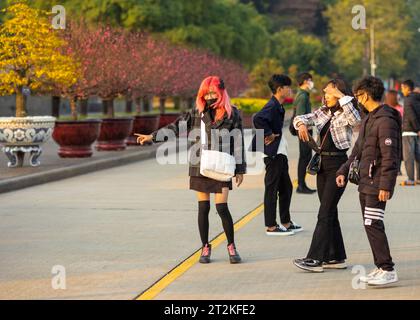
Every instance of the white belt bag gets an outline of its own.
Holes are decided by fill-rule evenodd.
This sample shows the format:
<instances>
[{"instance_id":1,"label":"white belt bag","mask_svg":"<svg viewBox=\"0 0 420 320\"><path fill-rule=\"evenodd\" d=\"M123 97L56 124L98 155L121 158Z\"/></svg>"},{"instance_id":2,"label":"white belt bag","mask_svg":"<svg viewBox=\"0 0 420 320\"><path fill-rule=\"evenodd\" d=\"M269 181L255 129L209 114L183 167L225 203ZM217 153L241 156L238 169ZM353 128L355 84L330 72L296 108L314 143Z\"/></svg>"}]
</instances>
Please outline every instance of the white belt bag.
<instances>
[{"instance_id":1,"label":"white belt bag","mask_svg":"<svg viewBox=\"0 0 420 320\"><path fill-rule=\"evenodd\" d=\"M203 121L201 121L201 138L202 146L200 162L200 174L206 177L219 181L223 181L225 182L230 181L235 174L236 164L235 158L231 155L227 153L214 150L206 150L207 142L207 135L205 129L205 125Z\"/></svg>"}]
</instances>

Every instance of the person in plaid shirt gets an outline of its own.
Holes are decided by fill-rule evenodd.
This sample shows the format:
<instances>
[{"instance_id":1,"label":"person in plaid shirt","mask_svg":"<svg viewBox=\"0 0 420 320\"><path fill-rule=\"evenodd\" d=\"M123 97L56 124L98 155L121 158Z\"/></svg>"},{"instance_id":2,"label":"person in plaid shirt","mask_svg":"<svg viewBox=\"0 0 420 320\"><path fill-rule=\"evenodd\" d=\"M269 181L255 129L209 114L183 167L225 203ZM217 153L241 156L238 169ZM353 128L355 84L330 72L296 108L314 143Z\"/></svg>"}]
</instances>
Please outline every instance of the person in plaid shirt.
<instances>
[{"instance_id":1,"label":"person in plaid shirt","mask_svg":"<svg viewBox=\"0 0 420 320\"><path fill-rule=\"evenodd\" d=\"M338 187L336 183L336 172L347 160L347 150L351 147L353 128L361 122L361 118L356 106L356 102L342 80L335 79L328 82L324 89L324 105L312 113L305 115L296 116L294 120L294 127L299 132L299 137L302 141L309 142L310 138L307 127L316 127L320 133L322 143L320 147L321 163L320 170L317 175L317 187L320 205L317 223L310 248L306 258L293 260L296 267L311 272L322 272L326 269L346 269L346 254L338 216L338 204L346 187Z\"/></svg>"}]
</instances>

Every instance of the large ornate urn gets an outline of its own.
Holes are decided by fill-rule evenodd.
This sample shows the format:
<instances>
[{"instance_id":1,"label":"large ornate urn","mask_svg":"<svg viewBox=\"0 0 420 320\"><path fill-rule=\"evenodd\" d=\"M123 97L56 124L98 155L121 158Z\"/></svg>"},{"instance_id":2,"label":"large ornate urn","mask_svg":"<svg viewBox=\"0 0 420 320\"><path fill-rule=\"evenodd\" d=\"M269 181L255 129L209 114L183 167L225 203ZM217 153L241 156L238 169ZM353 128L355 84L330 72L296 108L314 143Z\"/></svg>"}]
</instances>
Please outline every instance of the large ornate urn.
<instances>
[{"instance_id":1,"label":"large ornate urn","mask_svg":"<svg viewBox=\"0 0 420 320\"><path fill-rule=\"evenodd\" d=\"M29 162L31 166L40 166L39 158L42 152L41 145L47 141L52 135L55 124L56 118L49 116L34 116L32 117L4 117L0 118L0 144L3 146L1 150L5 153L9 160L8 167L21 167L23 164L25 153L29 154Z\"/></svg>"}]
</instances>

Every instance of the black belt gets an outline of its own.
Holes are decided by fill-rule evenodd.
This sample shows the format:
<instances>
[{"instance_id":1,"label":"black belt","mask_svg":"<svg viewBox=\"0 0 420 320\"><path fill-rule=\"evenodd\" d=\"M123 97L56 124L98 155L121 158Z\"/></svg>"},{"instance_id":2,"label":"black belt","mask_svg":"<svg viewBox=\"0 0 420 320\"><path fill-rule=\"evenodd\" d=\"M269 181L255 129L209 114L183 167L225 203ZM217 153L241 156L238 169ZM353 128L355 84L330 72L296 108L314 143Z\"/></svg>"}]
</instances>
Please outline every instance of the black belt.
<instances>
[{"instance_id":1,"label":"black belt","mask_svg":"<svg viewBox=\"0 0 420 320\"><path fill-rule=\"evenodd\" d=\"M347 152L321 152L321 155L324 156L343 156L347 155Z\"/></svg>"}]
</instances>

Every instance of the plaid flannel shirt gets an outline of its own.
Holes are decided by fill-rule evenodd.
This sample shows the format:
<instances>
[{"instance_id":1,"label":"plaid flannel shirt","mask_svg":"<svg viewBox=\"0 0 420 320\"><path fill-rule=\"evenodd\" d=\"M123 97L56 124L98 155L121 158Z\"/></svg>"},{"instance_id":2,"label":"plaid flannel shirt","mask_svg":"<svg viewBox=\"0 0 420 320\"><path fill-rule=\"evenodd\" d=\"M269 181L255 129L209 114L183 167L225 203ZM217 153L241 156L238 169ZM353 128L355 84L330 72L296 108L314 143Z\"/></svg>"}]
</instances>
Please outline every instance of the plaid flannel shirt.
<instances>
[{"instance_id":1,"label":"plaid flannel shirt","mask_svg":"<svg viewBox=\"0 0 420 320\"><path fill-rule=\"evenodd\" d=\"M319 133L331 118L331 133L334 143L338 149L343 150L349 149L351 147L353 128L361 122L361 118L359 113L351 102L354 97L346 96L339 100L342 110L336 112L332 115L330 110L327 106L323 106L312 113L295 117L293 123L295 129L298 129L298 124L302 123L308 126L314 126L318 129Z\"/></svg>"}]
</instances>

